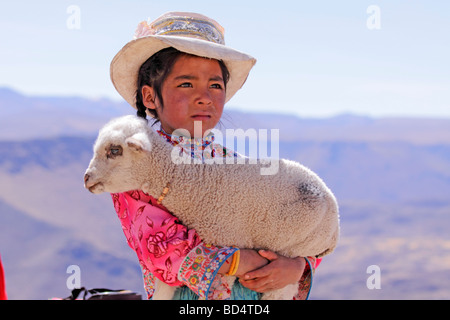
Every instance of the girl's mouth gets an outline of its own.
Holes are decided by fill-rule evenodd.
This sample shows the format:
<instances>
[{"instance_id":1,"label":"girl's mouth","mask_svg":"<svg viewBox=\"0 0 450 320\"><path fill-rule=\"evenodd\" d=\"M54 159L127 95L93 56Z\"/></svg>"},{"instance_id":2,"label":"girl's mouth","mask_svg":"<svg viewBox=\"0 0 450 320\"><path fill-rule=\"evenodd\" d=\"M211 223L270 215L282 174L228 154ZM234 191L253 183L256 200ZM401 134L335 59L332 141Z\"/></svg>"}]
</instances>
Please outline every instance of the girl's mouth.
<instances>
[{"instance_id":1,"label":"girl's mouth","mask_svg":"<svg viewBox=\"0 0 450 320\"><path fill-rule=\"evenodd\" d=\"M199 114L197 115L193 115L192 118L197 121L201 121L208 120L211 118L211 115L203 114Z\"/></svg>"}]
</instances>

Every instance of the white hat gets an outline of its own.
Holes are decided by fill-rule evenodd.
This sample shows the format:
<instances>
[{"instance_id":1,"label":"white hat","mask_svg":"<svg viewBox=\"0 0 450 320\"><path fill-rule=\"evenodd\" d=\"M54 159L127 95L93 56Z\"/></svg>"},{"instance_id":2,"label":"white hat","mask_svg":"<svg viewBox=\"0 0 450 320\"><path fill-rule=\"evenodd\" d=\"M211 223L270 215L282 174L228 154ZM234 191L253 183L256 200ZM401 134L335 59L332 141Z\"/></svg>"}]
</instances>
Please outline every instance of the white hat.
<instances>
[{"instance_id":1,"label":"white hat","mask_svg":"<svg viewBox=\"0 0 450 320\"><path fill-rule=\"evenodd\" d=\"M257 60L249 55L225 46L224 37L224 29L215 21L203 15L185 12L168 12L149 24L145 20L139 24L132 41L126 44L116 55L111 62L110 71L111 79L117 91L130 105L136 109L136 96L138 75L141 65L156 52L168 47L173 47L188 54L220 60L224 62L230 74L229 80L226 91L226 102L243 86L251 69Z\"/></svg>"}]
</instances>

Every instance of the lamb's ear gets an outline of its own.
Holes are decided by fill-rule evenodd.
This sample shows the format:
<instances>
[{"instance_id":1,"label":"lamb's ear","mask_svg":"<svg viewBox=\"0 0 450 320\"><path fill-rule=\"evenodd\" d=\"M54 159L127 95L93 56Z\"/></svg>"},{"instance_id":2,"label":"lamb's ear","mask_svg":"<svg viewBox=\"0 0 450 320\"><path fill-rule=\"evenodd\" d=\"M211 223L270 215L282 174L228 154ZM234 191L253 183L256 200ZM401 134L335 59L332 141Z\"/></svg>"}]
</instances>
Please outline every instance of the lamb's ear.
<instances>
[{"instance_id":1,"label":"lamb's ear","mask_svg":"<svg viewBox=\"0 0 450 320\"><path fill-rule=\"evenodd\" d=\"M148 137L145 133L137 133L132 136L127 138L125 141L129 147L135 151L150 151L151 149L151 145L150 141Z\"/></svg>"}]
</instances>

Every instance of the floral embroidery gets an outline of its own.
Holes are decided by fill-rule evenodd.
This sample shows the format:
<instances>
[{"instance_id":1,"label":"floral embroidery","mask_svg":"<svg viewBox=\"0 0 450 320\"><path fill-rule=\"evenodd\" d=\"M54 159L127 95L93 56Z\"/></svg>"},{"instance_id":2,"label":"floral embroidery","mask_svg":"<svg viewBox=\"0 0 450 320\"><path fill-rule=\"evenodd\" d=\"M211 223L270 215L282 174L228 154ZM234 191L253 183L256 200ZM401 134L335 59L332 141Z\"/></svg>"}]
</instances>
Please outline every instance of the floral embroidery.
<instances>
[{"instance_id":1,"label":"floral embroidery","mask_svg":"<svg viewBox=\"0 0 450 320\"><path fill-rule=\"evenodd\" d=\"M112 194L113 202L120 202L115 206L117 213L122 225L122 228L128 244L136 253L139 259L144 275L144 281L154 281L154 277L172 285L182 285L183 283L178 280L177 275L181 262L179 258L185 255L201 242L194 230L187 230L180 224L179 220L162 207L155 205L155 199L141 191L136 192L128 192L116 194ZM146 283L145 285L146 289L155 285ZM152 272L152 277L145 276L148 272ZM151 290L147 290L149 293L154 292Z\"/></svg>"},{"instance_id":2,"label":"floral embroidery","mask_svg":"<svg viewBox=\"0 0 450 320\"><path fill-rule=\"evenodd\" d=\"M155 291L155 279L152 273L146 268L142 262L140 262L142 272L143 276L144 283L144 287L146 291L148 299L151 299Z\"/></svg>"},{"instance_id":3,"label":"floral embroidery","mask_svg":"<svg viewBox=\"0 0 450 320\"><path fill-rule=\"evenodd\" d=\"M294 295L294 300L307 300L309 296L312 285L312 281L316 266L316 261L322 259L317 259L314 257L308 257L304 259L308 262L306 264L305 269L301 278L299 282L298 292L295 297Z\"/></svg>"},{"instance_id":4,"label":"floral embroidery","mask_svg":"<svg viewBox=\"0 0 450 320\"><path fill-rule=\"evenodd\" d=\"M178 276L183 282L198 283L197 290L191 288L199 297L199 299L205 299L210 297L208 295L215 276L221 265L238 249L230 247L218 247L211 245L201 243L188 254L181 265ZM211 291L217 291L216 287Z\"/></svg>"}]
</instances>

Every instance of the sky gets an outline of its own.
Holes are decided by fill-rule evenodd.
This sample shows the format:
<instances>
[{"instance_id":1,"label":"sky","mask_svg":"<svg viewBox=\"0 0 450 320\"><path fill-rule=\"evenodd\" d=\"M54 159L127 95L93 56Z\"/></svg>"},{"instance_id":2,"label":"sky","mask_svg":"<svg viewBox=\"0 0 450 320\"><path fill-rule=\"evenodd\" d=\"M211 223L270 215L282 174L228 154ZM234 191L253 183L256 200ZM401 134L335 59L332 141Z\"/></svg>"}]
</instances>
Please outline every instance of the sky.
<instances>
[{"instance_id":1,"label":"sky","mask_svg":"<svg viewBox=\"0 0 450 320\"><path fill-rule=\"evenodd\" d=\"M228 103L228 107L253 112L273 112L291 114L303 117L327 117L348 113L377 117L394 116L450 118L450 0L396 0L308 0L276 1L256 0L200 1L122 0L110 1L58 0L24 1L3 1L0 5L0 84L28 95L79 96L96 99L107 98L116 101L123 101L112 85L109 75L109 65L115 54L131 39L138 23L148 19L153 20L168 11L186 11L202 13L218 21L225 29L226 45L255 56L257 62L244 86Z\"/></svg>"}]
</instances>

